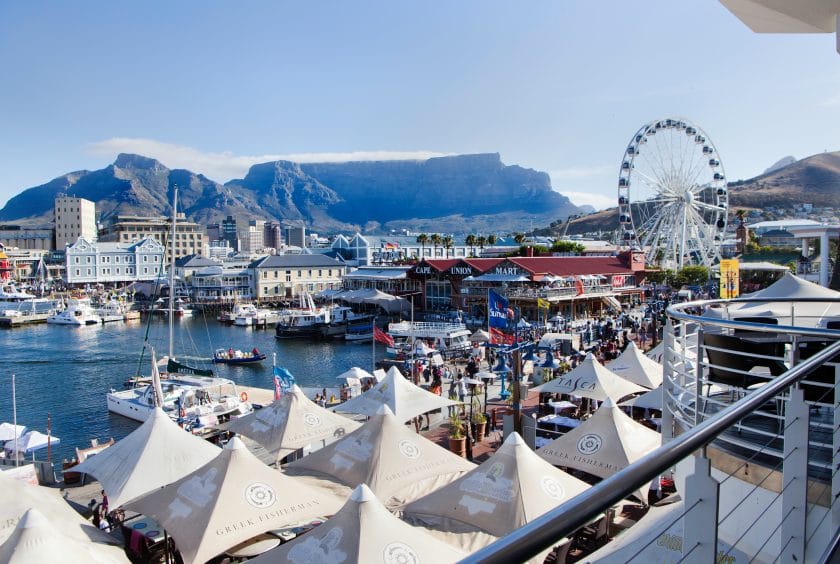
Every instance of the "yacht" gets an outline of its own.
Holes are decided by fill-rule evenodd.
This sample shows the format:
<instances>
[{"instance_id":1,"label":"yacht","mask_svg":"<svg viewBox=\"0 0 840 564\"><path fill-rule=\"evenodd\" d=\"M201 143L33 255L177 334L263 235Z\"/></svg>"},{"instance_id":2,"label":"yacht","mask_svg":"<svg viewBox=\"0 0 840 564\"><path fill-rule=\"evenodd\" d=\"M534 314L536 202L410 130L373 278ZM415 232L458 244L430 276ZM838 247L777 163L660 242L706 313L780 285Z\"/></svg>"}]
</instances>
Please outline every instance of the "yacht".
<instances>
[{"instance_id":1,"label":"yacht","mask_svg":"<svg viewBox=\"0 0 840 564\"><path fill-rule=\"evenodd\" d=\"M416 322L405 321L389 324L387 333L394 339L394 346L387 348L388 355L398 358L405 358L412 355L417 356L424 356L430 352L439 352L449 355L465 354L472 349L472 343L468 340L471 333L463 323L441 322Z\"/></svg>"},{"instance_id":2,"label":"yacht","mask_svg":"<svg viewBox=\"0 0 840 564\"><path fill-rule=\"evenodd\" d=\"M123 303L115 299L112 299L100 307L95 309L95 313L101 318L102 323L104 323L124 320L127 308Z\"/></svg>"},{"instance_id":3,"label":"yacht","mask_svg":"<svg viewBox=\"0 0 840 564\"><path fill-rule=\"evenodd\" d=\"M280 318L279 314L270 309L262 308L258 308L252 304L241 304L238 308L237 312L233 319L236 326L246 326L263 325L276 323Z\"/></svg>"},{"instance_id":4,"label":"yacht","mask_svg":"<svg viewBox=\"0 0 840 564\"><path fill-rule=\"evenodd\" d=\"M63 311L57 312L49 316L46 321L50 324L54 324L79 326L99 324L101 320L100 316L96 314L87 299L72 299Z\"/></svg>"}]
</instances>

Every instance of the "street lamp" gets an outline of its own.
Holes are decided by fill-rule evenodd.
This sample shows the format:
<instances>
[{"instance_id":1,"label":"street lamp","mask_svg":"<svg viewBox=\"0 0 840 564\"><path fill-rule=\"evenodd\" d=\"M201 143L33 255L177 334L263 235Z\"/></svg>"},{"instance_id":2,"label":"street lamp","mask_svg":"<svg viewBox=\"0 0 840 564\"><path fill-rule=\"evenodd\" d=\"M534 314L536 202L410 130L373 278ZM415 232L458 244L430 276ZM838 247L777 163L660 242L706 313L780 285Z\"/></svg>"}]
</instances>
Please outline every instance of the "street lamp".
<instances>
[{"instance_id":1,"label":"street lamp","mask_svg":"<svg viewBox=\"0 0 840 564\"><path fill-rule=\"evenodd\" d=\"M505 374L511 372L511 370L507 365L505 358L505 353L503 352L499 354L499 359L496 366L492 371L501 375L501 387L500 398L505 401L510 395L506 388L505 383Z\"/></svg>"}]
</instances>

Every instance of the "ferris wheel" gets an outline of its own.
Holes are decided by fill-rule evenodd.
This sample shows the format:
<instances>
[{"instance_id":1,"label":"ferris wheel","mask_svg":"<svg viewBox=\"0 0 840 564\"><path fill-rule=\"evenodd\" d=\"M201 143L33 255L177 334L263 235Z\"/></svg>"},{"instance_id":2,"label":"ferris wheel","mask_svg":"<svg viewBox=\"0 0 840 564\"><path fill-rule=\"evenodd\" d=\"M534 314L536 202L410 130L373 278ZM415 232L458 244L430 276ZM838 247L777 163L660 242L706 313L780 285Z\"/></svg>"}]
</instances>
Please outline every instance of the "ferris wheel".
<instances>
[{"instance_id":1,"label":"ferris wheel","mask_svg":"<svg viewBox=\"0 0 840 564\"><path fill-rule=\"evenodd\" d=\"M716 149L707 134L699 127L683 119L668 118L651 122L641 127L632 137L624 153L618 179L619 220L622 246L640 248L645 254L647 263L675 269L694 264L711 267L719 258L719 251L727 224L728 198L724 168Z\"/></svg>"}]
</instances>

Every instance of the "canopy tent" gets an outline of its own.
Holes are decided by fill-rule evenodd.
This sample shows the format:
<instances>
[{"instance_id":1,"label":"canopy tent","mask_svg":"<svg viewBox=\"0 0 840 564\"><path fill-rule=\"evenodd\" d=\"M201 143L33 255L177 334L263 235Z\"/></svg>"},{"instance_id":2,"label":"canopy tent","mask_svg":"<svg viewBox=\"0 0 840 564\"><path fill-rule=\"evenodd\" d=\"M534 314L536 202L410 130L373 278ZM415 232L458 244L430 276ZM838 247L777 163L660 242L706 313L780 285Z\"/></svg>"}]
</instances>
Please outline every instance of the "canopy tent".
<instances>
[{"instance_id":1,"label":"canopy tent","mask_svg":"<svg viewBox=\"0 0 840 564\"><path fill-rule=\"evenodd\" d=\"M520 329L533 327L532 326L532 324L527 321L527 320L523 318L522 317L516 325L516 327Z\"/></svg>"},{"instance_id":2,"label":"canopy tent","mask_svg":"<svg viewBox=\"0 0 840 564\"><path fill-rule=\"evenodd\" d=\"M634 407L644 409L648 409L663 410L663 387L660 386L646 393L622 402L618 405L621 407Z\"/></svg>"},{"instance_id":3,"label":"canopy tent","mask_svg":"<svg viewBox=\"0 0 840 564\"><path fill-rule=\"evenodd\" d=\"M55 524L37 509L32 508L25 512L7 539L0 546L0 562L11 564L29 564L35 562L77 562L111 564L130 562L121 548L97 543L68 536L57 530Z\"/></svg>"},{"instance_id":4,"label":"canopy tent","mask_svg":"<svg viewBox=\"0 0 840 564\"><path fill-rule=\"evenodd\" d=\"M190 474L173 483L126 504L127 508L152 517L173 537L186 563L204 562L228 549L269 530L280 528L320 516L332 515L341 507L341 500L330 493L310 486L270 468L250 453L241 440L234 437L214 459Z\"/></svg>"},{"instance_id":5,"label":"canopy tent","mask_svg":"<svg viewBox=\"0 0 840 564\"><path fill-rule=\"evenodd\" d=\"M324 408L309 400L298 386L294 385L290 391L268 406L237 419L230 424L229 429L252 439L259 443L278 460L293 452L317 441L333 439L344 435L358 428L360 424Z\"/></svg>"},{"instance_id":6,"label":"canopy tent","mask_svg":"<svg viewBox=\"0 0 840 564\"><path fill-rule=\"evenodd\" d=\"M467 555L446 544L439 541L420 528L412 526L401 521L387 510L366 485L361 484L353 492L343 507L331 518L307 534L262 555L252 562L258 563L291 562L394 562L457 562Z\"/></svg>"},{"instance_id":7,"label":"canopy tent","mask_svg":"<svg viewBox=\"0 0 840 564\"><path fill-rule=\"evenodd\" d=\"M383 369L379 368L374 370L372 374L376 382L380 382L381 381L386 377L387 373Z\"/></svg>"},{"instance_id":8,"label":"canopy tent","mask_svg":"<svg viewBox=\"0 0 840 564\"><path fill-rule=\"evenodd\" d=\"M773 318L781 325L793 325L805 327L817 327L824 318L829 317L840 319L840 303L824 301L806 302L793 302L788 300L804 298L809 299L824 300L840 298L840 293L800 278L787 272L783 277L764 289L741 296L752 299L775 300L764 302L731 303L726 309L729 319L750 318Z\"/></svg>"},{"instance_id":9,"label":"canopy tent","mask_svg":"<svg viewBox=\"0 0 840 564\"><path fill-rule=\"evenodd\" d=\"M766 261L762 261L748 262L740 261L738 265L738 269L743 272L747 271L754 272L791 272L789 267ZM712 272L719 273L720 271L720 265L718 264L711 267Z\"/></svg>"},{"instance_id":10,"label":"canopy tent","mask_svg":"<svg viewBox=\"0 0 840 564\"><path fill-rule=\"evenodd\" d=\"M359 367L355 366L337 376L336 375L336 379L354 379L360 381L363 379L375 379L374 375L367 371Z\"/></svg>"},{"instance_id":11,"label":"canopy tent","mask_svg":"<svg viewBox=\"0 0 840 564\"><path fill-rule=\"evenodd\" d=\"M15 426L15 424L4 422L0 424L0 442L9 441L22 436L27 430L26 426L20 425Z\"/></svg>"},{"instance_id":12,"label":"canopy tent","mask_svg":"<svg viewBox=\"0 0 840 564\"><path fill-rule=\"evenodd\" d=\"M219 449L210 443L183 430L161 408L155 408L144 423L117 443L73 468L77 472L91 474L99 480L109 497L110 506L115 508L147 492L155 490L180 479L208 462L218 455Z\"/></svg>"},{"instance_id":13,"label":"canopy tent","mask_svg":"<svg viewBox=\"0 0 840 564\"><path fill-rule=\"evenodd\" d=\"M696 361L697 337L697 333L695 332L688 335L685 339L681 339L675 342L675 347L673 351L680 359L684 354L687 361ZM665 341L661 341L655 346L644 353L646 357L659 363L664 363Z\"/></svg>"},{"instance_id":14,"label":"canopy tent","mask_svg":"<svg viewBox=\"0 0 840 564\"><path fill-rule=\"evenodd\" d=\"M5 443L4 449L8 452L13 453L16 449L18 453L29 454L37 450L60 444L60 439L57 437L41 433L35 430L30 430L21 435L14 441L14 437Z\"/></svg>"},{"instance_id":15,"label":"canopy tent","mask_svg":"<svg viewBox=\"0 0 840 564\"><path fill-rule=\"evenodd\" d=\"M648 389L654 389L662 384L663 374L663 365L645 356L639 349L634 342L630 341L624 351L615 359L608 364L607 368L619 377Z\"/></svg>"},{"instance_id":16,"label":"canopy tent","mask_svg":"<svg viewBox=\"0 0 840 564\"><path fill-rule=\"evenodd\" d=\"M53 531L74 539L86 542L91 541L117 545L122 543L95 527L71 507L60 495L58 490L25 483L7 476L0 471L0 543L4 542L13 532L15 526L27 510L36 508L51 522Z\"/></svg>"},{"instance_id":17,"label":"canopy tent","mask_svg":"<svg viewBox=\"0 0 840 564\"><path fill-rule=\"evenodd\" d=\"M590 487L584 482L554 467L534 453L516 432L510 434L499 449L488 459L480 465L446 486L406 505L403 509L403 518L410 522L437 530L455 533L482 533L478 535L458 535L464 550L474 551L524 525Z\"/></svg>"},{"instance_id":18,"label":"canopy tent","mask_svg":"<svg viewBox=\"0 0 840 564\"><path fill-rule=\"evenodd\" d=\"M602 401L610 397L616 401L634 393L645 392L645 388L619 377L601 364L592 353L588 353L584 360L573 370L531 390L546 393L557 393L570 394Z\"/></svg>"},{"instance_id":19,"label":"canopy tent","mask_svg":"<svg viewBox=\"0 0 840 564\"><path fill-rule=\"evenodd\" d=\"M444 408L459 403L430 392L405 379L396 367L391 367L387 373L386 377L364 393L343 403L336 407L335 411L368 415L375 415L383 405L387 405L393 415L403 422L408 421L417 416L432 410Z\"/></svg>"},{"instance_id":20,"label":"canopy tent","mask_svg":"<svg viewBox=\"0 0 840 564\"><path fill-rule=\"evenodd\" d=\"M469 338L470 341L474 343L485 343L490 340L490 336L488 332L484 330L480 329L474 332Z\"/></svg>"},{"instance_id":21,"label":"canopy tent","mask_svg":"<svg viewBox=\"0 0 840 564\"><path fill-rule=\"evenodd\" d=\"M580 470L602 478L608 477L623 469L661 445L661 435L654 431L636 422L620 410L611 399L607 399L594 414L580 425L537 451L541 457L552 464ZM647 501L646 491L639 490L636 494L643 503Z\"/></svg>"},{"instance_id":22,"label":"canopy tent","mask_svg":"<svg viewBox=\"0 0 840 564\"><path fill-rule=\"evenodd\" d=\"M361 289L342 292L331 297L353 304L370 304L379 306L388 313L395 313L406 310L410 307L409 301L404 298L391 295L376 289Z\"/></svg>"},{"instance_id":23,"label":"canopy tent","mask_svg":"<svg viewBox=\"0 0 840 564\"><path fill-rule=\"evenodd\" d=\"M391 508L425 495L446 484L476 466L407 428L401 419L396 418L387 406L380 406L380 411L360 428L338 441L285 466L286 474L310 476L320 484L329 485L338 491L347 493L347 488L354 488L363 483L369 485L373 492Z\"/></svg>"}]
</instances>

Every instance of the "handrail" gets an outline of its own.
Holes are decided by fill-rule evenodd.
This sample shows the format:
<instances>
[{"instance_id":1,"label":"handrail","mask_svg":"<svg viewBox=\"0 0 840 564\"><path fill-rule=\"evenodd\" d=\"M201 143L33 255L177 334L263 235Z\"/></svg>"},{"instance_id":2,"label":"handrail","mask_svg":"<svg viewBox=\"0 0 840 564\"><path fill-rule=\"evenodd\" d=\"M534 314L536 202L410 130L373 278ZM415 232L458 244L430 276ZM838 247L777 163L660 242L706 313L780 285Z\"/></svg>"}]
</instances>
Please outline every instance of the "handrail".
<instances>
[{"instance_id":1,"label":"handrail","mask_svg":"<svg viewBox=\"0 0 840 564\"><path fill-rule=\"evenodd\" d=\"M764 385L730 406L645 456L630 466L607 478L566 502L464 559L461 563L497 563L522 562L557 543L561 538L570 535L610 507L710 442L731 426L778 394L807 376L825 362L840 353L840 340ZM696 322L696 317L686 314L676 315L670 307L667 312L674 317ZM835 338L840 332L833 331Z\"/></svg>"}]
</instances>

